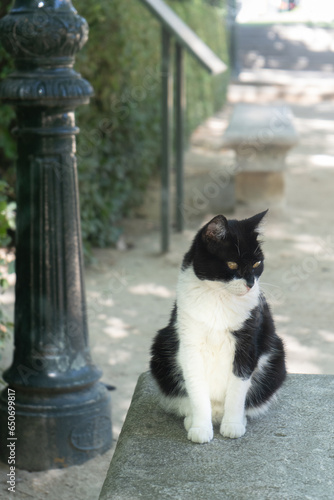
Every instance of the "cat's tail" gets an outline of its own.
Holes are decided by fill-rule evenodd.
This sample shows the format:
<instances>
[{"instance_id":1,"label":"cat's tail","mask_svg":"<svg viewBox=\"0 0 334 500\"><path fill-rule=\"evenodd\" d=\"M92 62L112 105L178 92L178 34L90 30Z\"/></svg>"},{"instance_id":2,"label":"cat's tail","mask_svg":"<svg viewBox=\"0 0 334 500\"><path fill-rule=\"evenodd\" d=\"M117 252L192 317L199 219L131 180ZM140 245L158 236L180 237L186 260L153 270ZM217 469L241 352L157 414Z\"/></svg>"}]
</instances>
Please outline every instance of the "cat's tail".
<instances>
[{"instance_id":1,"label":"cat's tail","mask_svg":"<svg viewBox=\"0 0 334 500\"><path fill-rule=\"evenodd\" d=\"M168 413L182 417L188 417L191 413L191 407L189 398L186 396L177 396L175 397L171 396L167 396L163 394L159 391L160 392L158 400L158 404Z\"/></svg>"}]
</instances>

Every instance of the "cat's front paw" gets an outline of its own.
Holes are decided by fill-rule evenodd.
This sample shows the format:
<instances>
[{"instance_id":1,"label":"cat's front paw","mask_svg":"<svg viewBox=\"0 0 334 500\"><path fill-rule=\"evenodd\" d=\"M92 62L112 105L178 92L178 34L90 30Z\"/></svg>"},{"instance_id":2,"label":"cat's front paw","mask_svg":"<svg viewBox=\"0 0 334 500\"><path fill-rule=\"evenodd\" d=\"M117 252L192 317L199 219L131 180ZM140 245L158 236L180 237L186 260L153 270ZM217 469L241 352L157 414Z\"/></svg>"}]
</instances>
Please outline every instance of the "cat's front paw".
<instances>
[{"instance_id":1,"label":"cat's front paw","mask_svg":"<svg viewBox=\"0 0 334 500\"><path fill-rule=\"evenodd\" d=\"M222 422L220 429L220 433L225 437L234 438L238 438L244 435L246 430L246 426L242 423L232 422Z\"/></svg>"},{"instance_id":2,"label":"cat's front paw","mask_svg":"<svg viewBox=\"0 0 334 500\"><path fill-rule=\"evenodd\" d=\"M188 439L195 443L203 444L204 443L210 442L213 438L213 430L212 426L202 426L200 427L191 427L188 432Z\"/></svg>"}]
</instances>

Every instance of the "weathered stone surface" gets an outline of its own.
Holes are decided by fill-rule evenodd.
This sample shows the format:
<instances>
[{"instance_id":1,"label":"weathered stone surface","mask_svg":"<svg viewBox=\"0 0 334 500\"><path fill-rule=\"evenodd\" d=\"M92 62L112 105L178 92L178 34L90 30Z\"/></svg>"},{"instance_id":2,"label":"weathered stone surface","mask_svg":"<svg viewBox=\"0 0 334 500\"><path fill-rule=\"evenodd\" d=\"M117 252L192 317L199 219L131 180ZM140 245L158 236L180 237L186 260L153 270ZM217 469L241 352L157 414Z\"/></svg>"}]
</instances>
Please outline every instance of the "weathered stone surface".
<instances>
[{"instance_id":1,"label":"weathered stone surface","mask_svg":"<svg viewBox=\"0 0 334 500\"><path fill-rule=\"evenodd\" d=\"M233 169L231 169L231 162L227 161L226 156L218 152L198 148L194 148L185 154L185 183L186 187L184 204L183 208L185 219L204 214L211 213L215 214L222 213L232 213L235 207L235 191Z\"/></svg>"},{"instance_id":2,"label":"weathered stone surface","mask_svg":"<svg viewBox=\"0 0 334 500\"><path fill-rule=\"evenodd\" d=\"M234 150L242 156L247 156L248 150L255 150L260 153L269 148L278 148L286 151L298 142L298 135L293 124L293 115L289 106L284 105L237 104L234 108L229 125L223 137L223 145Z\"/></svg>"},{"instance_id":3,"label":"weathered stone surface","mask_svg":"<svg viewBox=\"0 0 334 500\"><path fill-rule=\"evenodd\" d=\"M195 444L187 440L182 420L166 414L158 407L156 387L149 373L144 373L139 379L125 423L100 496L100 500L133 500L137 499L154 500L223 499L250 500L329 500L333 498L334 484L334 375L289 375L280 393L278 401L267 414L259 419L249 421L245 436L235 440L222 437L216 428L213 442L203 445Z\"/></svg>"},{"instance_id":4,"label":"weathered stone surface","mask_svg":"<svg viewBox=\"0 0 334 500\"><path fill-rule=\"evenodd\" d=\"M236 195L236 199L241 202L256 205L257 203L270 205L277 204L281 204L284 198L285 188L285 183L284 174L281 172L242 172L237 174L235 179Z\"/></svg>"}]
</instances>

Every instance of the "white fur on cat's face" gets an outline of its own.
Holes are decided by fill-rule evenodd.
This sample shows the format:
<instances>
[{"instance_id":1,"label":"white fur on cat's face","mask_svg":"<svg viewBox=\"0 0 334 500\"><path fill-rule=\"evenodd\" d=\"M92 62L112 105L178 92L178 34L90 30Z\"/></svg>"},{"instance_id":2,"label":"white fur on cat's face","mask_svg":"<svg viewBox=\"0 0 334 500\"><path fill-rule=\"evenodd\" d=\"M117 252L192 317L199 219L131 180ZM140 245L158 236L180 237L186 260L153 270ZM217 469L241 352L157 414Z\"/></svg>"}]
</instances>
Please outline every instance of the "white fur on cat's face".
<instances>
[{"instance_id":1,"label":"white fur on cat's face","mask_svg":"<svg viewBox=\"0 0 334 500\"><path fill-rule=\"evenodd\" d=\"M223 288L230 293L237 296L243 296L249 293L253 293L256 292L257 296L259 291L258 280L255 280L255 282L252 288L251 288L247 285L246 280L236 278L228 282L225 282L221 283Z\"/></svg>"},{"instance_id":2,"label":"white fur on cat's face","mask_svg":"<svg viewBox=\"0 0 334 500\"><path fill-rule=\"evenodd\" d=\"M258 279L256 279L252 288L248 287L245 279L235 278L230 281L222 282L224 281L216 281L204 280L208 287L217 291L218 292L224 290L224 292L228 292L232 295L240 297L244 296L248 294L253 295L257 297L259 294L259 284Z\"/></svg>"},{"instance_id":3,"label":"white fur on cat's face","mask_svg":"<svg viewBox=\"0 0 334 500\"><path fill-rule=\"evenodd\" d=\"M177 290L177 298L179 317L180 318L185 310L188 316L190 316L198 322L190 336L196 331L198 336L206 335L204 326L210 330L217 330L220 336L224 330L232 331L239 329L248 317L252 309L258 304L260 291L258 280L256 280L253 287L248 291L245 280L241 279L237 279L227 282L207 280L200 280L195 274L192 267L180 272Z\"/></svg>"}]
</instances>

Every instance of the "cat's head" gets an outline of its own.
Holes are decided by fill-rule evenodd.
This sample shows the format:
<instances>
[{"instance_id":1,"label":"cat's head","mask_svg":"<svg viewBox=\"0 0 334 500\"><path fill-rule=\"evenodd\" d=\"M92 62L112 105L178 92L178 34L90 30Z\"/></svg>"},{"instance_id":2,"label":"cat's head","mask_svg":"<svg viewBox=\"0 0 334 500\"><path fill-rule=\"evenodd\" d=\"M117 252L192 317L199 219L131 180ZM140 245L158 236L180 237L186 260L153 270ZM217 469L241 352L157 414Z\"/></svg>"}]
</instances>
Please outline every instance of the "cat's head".
<instances>
[{"instance_id":1,"label":"cat's head","mask_svg":"<svg viewBox=\"0 0 334 500\"><path fill-rule=\"evenodd\" d=\"M192 264L195 274L200 280L221 281L225 289L236 295L245 295L253 288L263 271L264 257L258 237L260 224L267 211L264 211L250 218L242 220L228 220L222 215L217 215L198 232L191 248L184 258L183 269Z\"/></svg>"}]
</instances>

